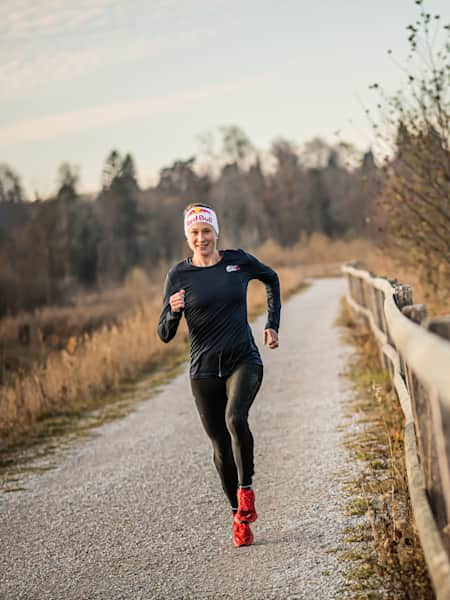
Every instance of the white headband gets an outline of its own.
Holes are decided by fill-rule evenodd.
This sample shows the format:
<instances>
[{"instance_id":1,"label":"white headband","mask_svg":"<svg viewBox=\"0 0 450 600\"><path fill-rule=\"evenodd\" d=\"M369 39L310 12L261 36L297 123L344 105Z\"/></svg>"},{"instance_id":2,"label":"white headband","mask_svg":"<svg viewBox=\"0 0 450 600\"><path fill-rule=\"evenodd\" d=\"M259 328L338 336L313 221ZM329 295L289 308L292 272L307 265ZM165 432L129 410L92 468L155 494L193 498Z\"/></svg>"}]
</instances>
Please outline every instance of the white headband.
<instances>
[{"instance_id":1,"label":"white headband","mask_svg":"<svg viewBox=\"0 0 450 600\"><path fill-rule=\"evenodd\" d=\"M219 235L219 227L217 217L215 212L211 209L205 207L199 206L194 206L185 214L184 223L184 227L185 237L188 238L188 230L191 225L198 222L201 223L207 223L211 225L215 230L217 235Z\"/></svg>"}]
</instances>

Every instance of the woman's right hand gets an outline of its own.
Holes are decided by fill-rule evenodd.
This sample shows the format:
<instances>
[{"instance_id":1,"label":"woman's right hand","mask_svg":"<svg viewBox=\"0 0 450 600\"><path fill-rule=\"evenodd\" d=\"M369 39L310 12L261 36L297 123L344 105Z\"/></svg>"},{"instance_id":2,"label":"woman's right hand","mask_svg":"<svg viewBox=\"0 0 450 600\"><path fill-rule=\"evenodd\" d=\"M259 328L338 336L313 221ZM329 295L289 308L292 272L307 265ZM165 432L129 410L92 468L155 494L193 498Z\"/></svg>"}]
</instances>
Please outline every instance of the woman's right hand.
<instances>
[{"instance_id":1,"label":"woman's right hand","mask_svg":"<svg viewBox=\"0 0 450 600\"><path fill-rule=\"evenodd\" d=\"M169 301L172 312L178 312L184 308L184 299L185 291L186 290L182 289L180 291L175 293L169 297Z\"/></svg>"}]
</instances>

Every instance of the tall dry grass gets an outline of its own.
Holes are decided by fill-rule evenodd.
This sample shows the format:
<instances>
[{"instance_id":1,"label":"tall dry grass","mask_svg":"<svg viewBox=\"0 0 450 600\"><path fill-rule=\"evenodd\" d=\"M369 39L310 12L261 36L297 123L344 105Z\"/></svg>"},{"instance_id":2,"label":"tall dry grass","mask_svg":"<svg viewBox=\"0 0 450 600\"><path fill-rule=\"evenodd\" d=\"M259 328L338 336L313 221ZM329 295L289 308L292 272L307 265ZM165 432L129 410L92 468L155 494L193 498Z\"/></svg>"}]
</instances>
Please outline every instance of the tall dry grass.
<instances>
[{"instance_id":1,"label":"tall dry grass","mask_svg":"<svg viewBox=\"0 0 450 600\"><path fill-rule=\"evenodd\" d=\"M344 551L341 551L341 558L350 560L348 575L352 584L351 588L357 598L435 598L414 519L409 493L404 450L404 414L394 390L388 372L380 367L378 345L369 328L355 320L346 302L342 302L336 325L340 326L344 340L356 349L343 374L352 381L355 393L346 399L343 413L344 423L339 427L345 431L344 444L353 462L358 462L358 470L346 473L344 485L347 492L346 512L354 517L346 531ZM378 590L383 590L382 597L377 594Z\"/></svg>"},{"instance_id":2,"label":"tall dry grass","mask_svg":"<svg viewBox=\"0 0 450 600\"><path fill-rule=\"evenodd\" d=\"M32 342L51 348L64 347L69 337L78 336L86 332L90 333L98 329L106 323L113 323L117 321L117 317L130 312L136 305L160 294L158 285L168 265L158 267L154 273L154 278L151 282L145 272L138 268L132 269L126 279L124 286L119 288L106 289L96 292L79 291L73 296L68 304L61 306L47 306L39 308L31 312L22 312L14 316L6 317L0 320L0 341L3 345L16 343L26 326L29 330L28 334Z\"/></svg>"},{"instance_id":3,"label":"tall dry grass","mask_svg":"<svg viewBox=\"0 0 450 600\"><path fill-rule=\"evenodd\" d=\"M297 243L287 248L282 248L270 239L257 248L257 255L260 260L275 267L285 266L290 267L301 267L305 276L341 275L339 268L342 263L351 260L365 260L371 253L373 249L372 243L366 239L333 240L320 233L314 233L310 236L301 235Z\"/></svg>"},{"instance_id":4,"label":"tall dry grass","mask_svg":"<svg viewBox=\"0 0 450 600\"><path fill-rule=\"evenodd\" d=\"M434 316L450 314L450 271L447 278L442 278L443 286L437 290L431 285L427 285L420 270L404 264L401 259L393 254L388 254L375 247L372 252L364 258L364 265L371 271L378 275L382 275L391 278L396 278L400 283L412 286L413 292L414 302L426 304L429 316Z\"/></svg>"},{"instance_id":5,"label":"tall dry grass","mask_svg":"<svg viewBox=\"0 0 450 600\"><path fill-rule=\"evenodd\" d=\"M77 406L96 394L117 388L122 380L156 369L171 357L178 356L187 351L188 332L186 322L182 319L177 334L170 344L164 344L157 335L157 325L161 309L161 296L165 272L161 272L149 282L142 272L133 276L139 279L140 290L158 289L159 293L151 300L143 301L142 294L135 298L134 309L128 314L117 317L113 323L105 324L98 330L78 336L70 336L64 349L50 352L43 366L38 366L29 373L15 376L10 383L0 387L0 433L7 443L17 433L25 430L43 415ZM282 297L286 297L301 285L303 276L297 267L283 267L278 269ZM264 285L259 282L251 282L248 291L248 311L250 318L266 308L266 293ZM88 315L83 315L85 322Z\"/></svg>"},{"instance_id":6,"label":"tall dry grass","mask_svg":"<svg viewBox=\"0 0 450 600\"><path fill-rule=\"evenodd\" d=\"M186 323L182 318L177 335L169 344L164 344L157 335L157 323L160 315L163 284L168 265L161 265L152 275L151 281L141 270L132 271L123 289L106 291L99 295L84 295L74 299L74 306L62 308L46 308L29 315L23 315L0 321L0 342L6 347L16 344L21 326L28 323L37 340L28 371L12 373L0 388L0 435L7 443L18 432L26 430L38 419L49 413L79 406L100 393L117 388L121 381L158 368L172 357L178 357L188 350L188 333ZM306 276L340 275L339 267L343 262L359 258L373 271L395 277L417 286L416 300L427 297L411 273L404 272L366 240L334 241L315 233L310 237L301 237L297 244L289 248L281 248L271 240L251 251L263 262L275 268L280 278L282 298L286 298L300 287ZM264 284L253 280L249 285L247 302L249 319L266 310L266 296ZM44 342L42 332L51 329L57 339L54 345ZM442 312L443 302L434 303L427 298L429 309Z\"/></svg>"},{"instance_id":7,"label":"tall dry grass","mask_svg":"<svg viewBox=\"0 0 450 600\"><path fill-rule=\"evenodd\" d=\"M45 366L35 369L30 374L16 376L13 384L0 387L0 432L5 435L31 424L41 415L66 407L73 406L94 394L116 388L121 380L135 375L140 371L153 369L165 358L185 348L187 333L185 324L181 322L179 333L173 343L166 346L157 337L156 326L160 311L160 302L154 301L143 304L133 314L121 318L118 323L111 326L105 326L91 334L85 334L79 338L71 337L65 350L51 352L48 356Z\"/></svg>"},{"instance_id":8,"label":"tall dry grass","mask_svg":"<svg viewBox=\"0 0 450 600\"><path fill-rule=\"evenodd\" d=\"M297 244L288 249L281 250L270 240L258 249L258 255L262 260L275 265L299 265L303 270L304 276L314 276L340 274L340 267L342 263L352 260L360 260L367 269L375 273L392 279L396 278L400 283L407 284L413 287L414 297L415 302L426 304L430 316L450 314L450 264L442 265L441 287L437 290L431 283L427 284L426 278L422 269L406 266L401 256L396 254L394 249L385 250L366 239L340 240L332 240L321 234L314 234L309 237L303 235Z\"/></svg>"}]
</instances>

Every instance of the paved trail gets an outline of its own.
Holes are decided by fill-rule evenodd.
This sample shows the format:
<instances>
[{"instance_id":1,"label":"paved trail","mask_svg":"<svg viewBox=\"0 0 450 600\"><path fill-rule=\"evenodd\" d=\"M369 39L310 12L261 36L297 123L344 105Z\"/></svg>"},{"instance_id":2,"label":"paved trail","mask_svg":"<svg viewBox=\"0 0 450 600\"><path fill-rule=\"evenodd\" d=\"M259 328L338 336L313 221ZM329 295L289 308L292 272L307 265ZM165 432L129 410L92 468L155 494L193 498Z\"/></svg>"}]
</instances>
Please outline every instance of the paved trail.
<instances>
[{"instance_id":1,"label":"paved trail","mask_svg":"<svg viewBox=\"0 0 450 600\"><path fill-rule=\"evenodd\" d=\"M25 490L3 495L0 500L0 598L36 599L201 599L205 598L268 599L292 598L321 600L348 597L342 590L344 564L339 562L333 548L342 544L343 530L349 519L342 514L339 470L347 459L340 442L344 434L337 431L343 397L351 393L349 383L339 375L351 350L338 342L338 331L332 326L345 285L341 278L316 280L311 288L283 303L279 350L272 351L262 345L263 315L251 325L265 365L263 384L249 415L255 442L255 488L259 518L253 525L255 545L236 549L232 544L230 511L212 462L212 450L197 415L190 389L187 368L147 402L142 402L134 413L98 428L96 437L75 443L56 469L30 477Z\"/></svg>"}]
</instances>

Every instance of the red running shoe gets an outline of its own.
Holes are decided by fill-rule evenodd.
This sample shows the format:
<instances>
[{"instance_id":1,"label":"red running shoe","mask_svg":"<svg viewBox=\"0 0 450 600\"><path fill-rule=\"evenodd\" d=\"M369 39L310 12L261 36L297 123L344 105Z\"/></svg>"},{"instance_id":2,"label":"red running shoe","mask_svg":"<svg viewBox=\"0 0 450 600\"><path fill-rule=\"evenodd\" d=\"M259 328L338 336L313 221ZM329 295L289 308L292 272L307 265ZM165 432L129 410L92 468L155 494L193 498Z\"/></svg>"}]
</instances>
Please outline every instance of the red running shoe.
<instances>
[{"instance_id":1,"label":"red running shoe","mask_svg":"<svg viewBox=\"0 0 450 600\"><path fill-rule=\"evenodd\" d=\"M236 517L241 521L246 521L250 523L256 521L257 515L254 504L255 500L255 494L253 490L248 488L243 488L239 487L237 491L238 503L238 509Z\"/></svg>"},{"instance_id":2,"label":"red running shoe","mask_svg":"<svg viewBox=\"0 0 450 600\"><path fill-rule=\"evenodd\" d=\"M242 522L238 520L237 516L234 517L232 526L233 536L233 542L236 547L252 545L254 537L250 527L249 523L245 521Z\"/></svg>"}]
</instances>

